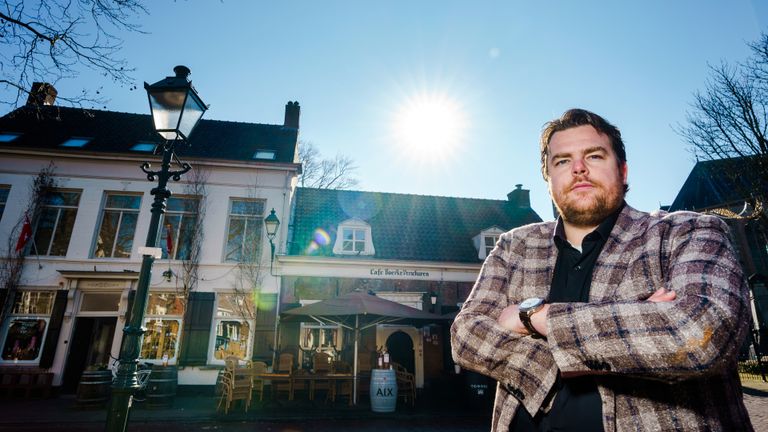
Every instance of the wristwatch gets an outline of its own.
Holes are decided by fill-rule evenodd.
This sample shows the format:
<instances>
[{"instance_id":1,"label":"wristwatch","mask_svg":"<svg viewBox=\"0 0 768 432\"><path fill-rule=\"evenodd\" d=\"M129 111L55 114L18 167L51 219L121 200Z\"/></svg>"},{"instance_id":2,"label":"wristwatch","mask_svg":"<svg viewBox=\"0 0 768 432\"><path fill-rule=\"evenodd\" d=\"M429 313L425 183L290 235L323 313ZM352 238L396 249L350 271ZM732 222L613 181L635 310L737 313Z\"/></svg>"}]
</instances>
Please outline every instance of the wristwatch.
<instances>
[{"instance_id":1,"label":"wristwatch","mask_svg":"<svg viewBox=\"0 0 768 432\"><path fill-rule=\"evenodd\" d=\"M543 337L534 327L531 322L531 316L540 310L545 305L545 300L537 297L533 297L525 300L519 304L519 316L522 323L531 334L534 337Z\"/></svg>"}]
</instances>

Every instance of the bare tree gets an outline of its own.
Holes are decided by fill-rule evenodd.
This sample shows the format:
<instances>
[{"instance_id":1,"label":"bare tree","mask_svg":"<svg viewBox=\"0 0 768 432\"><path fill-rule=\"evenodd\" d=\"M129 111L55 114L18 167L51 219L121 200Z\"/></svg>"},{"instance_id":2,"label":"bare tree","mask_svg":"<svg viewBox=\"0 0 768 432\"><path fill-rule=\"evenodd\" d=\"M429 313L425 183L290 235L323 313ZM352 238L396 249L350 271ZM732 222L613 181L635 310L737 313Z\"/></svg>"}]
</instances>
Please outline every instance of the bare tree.
<instances>
[{"instance_id":1,"label":"bare tree","mask_svg":"<svg viewBox=\"0 0 768 432\"><path fill-rule=\"evenodd\" d=\"M210 173L209 169L198 166L193 169L188 176L189 183L184 187L184 194L196 197L195 204L195 209L196 219L194 228L190 231L189 236L184 247L188 248L188 253L185 259L181 260L181 273L177 277L177 291L183 298L185 310L190 294L197 286L199 279L198 275L199 269L199 264L202 252L202 248L204 241L204 231L203 227L207 208L207 184Z\"/></svg>"},{"instance_id":2,"label":"bare tree","mask_svg":"<svg viewBox=\"0 0 768 432\"><path fill-rule=\"evenodd\" d=\"M753 214L764 216L765 189L768 176L768 34L763 34L757 42L749 44L752 52L750 57L744 61L733 65L722 62L716 66L710 66L711 75L704 90L694 93L694 100L687 114L687 124L678 127L677 132L686 140L697 160L716 160L731 159L721 163L722 173L728 177L740 198L752 200L753 208L762 210Z\"/></svg>"},{"instance_id":3,"label":"bare tree","mask_svg":"<svg viewBox=\"0 0 768 432\"><path fill-rule=\"evenodd\" d=\"M15 300L22 274L25 257L25 246L17 250L17 241L25 223L34 223L41 213L47 194L57 186L54 176L55 166L52 161L48 166L42 169L37 175L30 186L30 192L25 212L20 217L14 226L7 240L7 247L5 256L0 259L0 288L6 289L4 300L0 306L0 325L4 322ZM34 242L34 238L26 242Z\"/></svg>"},{"instance_id":4,"label":"bare tree","mask_svg":"<svg viewBox=\"0 0 768 432\"><path fill-rule=\"evenodd\" d=\"M119 84L135 89L129 74L133 70L118 54L122 47L122 39L116 35L121 31L140 32L139 25L133 22L134 17L148 13L141 0L5 0L0 7L0 81L9 92L9 96L3 96L0 103L16 107L25 101L34 81L43 81L53 84L62 79L77 77L83 68L92 70ZM87 90L75 95L59 95L58 99L73 105L82 105L86 103L102 103L104 99L97 90Z\"/></svg>"},{"instance_id":5,"label":"bare tree","mask_svg":"<svg viewBox=\"0 0 768 432\"><path fill-rule=\"evenodd\" d=\"M299 177L299 185L303 187L308 187L326 189L349 189L354 187L358 184L358 180L353 176L357 168L352 159L346 156L338 155L331 159L323 158L317 148L311 142L301 141L299 145L299 159L302 164L302 173Z\"/></svg>"}]
</instances>

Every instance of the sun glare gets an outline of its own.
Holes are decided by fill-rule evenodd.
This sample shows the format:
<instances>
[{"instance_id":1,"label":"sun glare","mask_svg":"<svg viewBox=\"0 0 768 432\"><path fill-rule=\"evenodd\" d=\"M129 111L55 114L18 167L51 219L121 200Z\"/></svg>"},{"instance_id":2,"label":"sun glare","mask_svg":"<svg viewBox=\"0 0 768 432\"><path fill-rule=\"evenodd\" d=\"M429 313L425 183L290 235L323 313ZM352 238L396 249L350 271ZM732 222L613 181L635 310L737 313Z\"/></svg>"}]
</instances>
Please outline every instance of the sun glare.
<instances>
[{"instance_id":1,"label":"sun glare","mask_svg":"<svg viewBox=\"0 0 768 432\"><path fill-rule=\"evenodd\" d=\"M394 121L394 132L396 141L411 153L421 156L443 159L450 156L464 140L467 123L466 115L458 102L444 94L421 94L407 100L397 111Z\"/></svg>"}]
</instances>

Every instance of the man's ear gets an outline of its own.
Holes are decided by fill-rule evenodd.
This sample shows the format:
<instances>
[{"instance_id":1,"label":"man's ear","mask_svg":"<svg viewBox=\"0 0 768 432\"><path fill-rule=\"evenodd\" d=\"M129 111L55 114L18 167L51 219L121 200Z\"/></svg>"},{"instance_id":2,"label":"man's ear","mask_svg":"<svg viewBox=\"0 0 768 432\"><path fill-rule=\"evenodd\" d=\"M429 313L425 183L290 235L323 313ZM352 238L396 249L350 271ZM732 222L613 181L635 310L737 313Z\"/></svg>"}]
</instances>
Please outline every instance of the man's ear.
<instances>
[{"instance_id":1,"label":"man's ear","mask_svg":"<svg viewBox=\"0 0 768 432\"><path fill-rule=\"evenodd\" d=\"M622 162L619 167L621 176L622 177L622 181L624 185L627 185L628 171L628 166L626 162Z\"/></svg>"}]
</instances>

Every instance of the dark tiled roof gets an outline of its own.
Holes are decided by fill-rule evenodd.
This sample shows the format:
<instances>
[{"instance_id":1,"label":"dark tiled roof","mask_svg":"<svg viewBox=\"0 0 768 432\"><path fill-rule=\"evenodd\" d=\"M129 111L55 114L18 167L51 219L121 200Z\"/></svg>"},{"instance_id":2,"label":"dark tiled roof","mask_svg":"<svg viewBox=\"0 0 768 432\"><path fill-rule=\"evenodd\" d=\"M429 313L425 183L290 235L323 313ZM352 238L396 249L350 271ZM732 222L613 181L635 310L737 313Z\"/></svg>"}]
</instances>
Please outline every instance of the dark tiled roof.
<instances>
[{"instance_id":1,"label":"dark tiled roof","mask_svg":"<svg viewBox=\"0 0 768 432\"><path fill-rule=\"evenodd\" d=\"M352 218L362 219L371 225L375 255L362 258L478 263L478 250L473 246L472 238L484 230L495 226L507 230L526 224L542 220L530 207L517 207L505 200L492 200L385 193L302 188L297 188L294 198L294 208L292 234L288 248L290 255L311 255L334 256L332 251L338 225L342 221ZM325 231L331 238L318 248L310 247L312 240L318 237L317 228Z\"/></svg>"},{"instance_id":2,"label":"dark tiled roof","mask_svg":"<svg viewBox=\"0 0 768 432\"><path fill-rule=\"evenodd\" d=\"M766 160L761 162L754 158L732 158L697 162L670 207L669 211L682 210L690 210L695 211L709 209L737 202L749 197L753 188L761 188L764 192L768 187L765 177L762 181L762 186L750 184L761 177L760 173L766 173Z\"/></svg>"},{"instance_id":3,"label":"dark tiled roof","mask_svg":"<svg viewBox=\"0 0 768 432\"><path fill-rule=\"evenodd\" d=\"M160 143L161 139L154 131L149 114L135 114L54 106L45 106L41 108L32 108L24 106L0 118L0 133L21 133L20 137L11 142L0 143L1 147L14 147L32 149L54 149L70 152L143 154L129 149L139 142ZM275 150L276 156L273 161L258 160L264 162L293 163L296 149L298 130L280 125L255 124L203 119L192 133L187 147L180 149L179 153L185 157L251 161L256 150ZM73 137L80 138L94 138L82 147L60 147L61 143Z\"/></svg>"}]
</instances>

